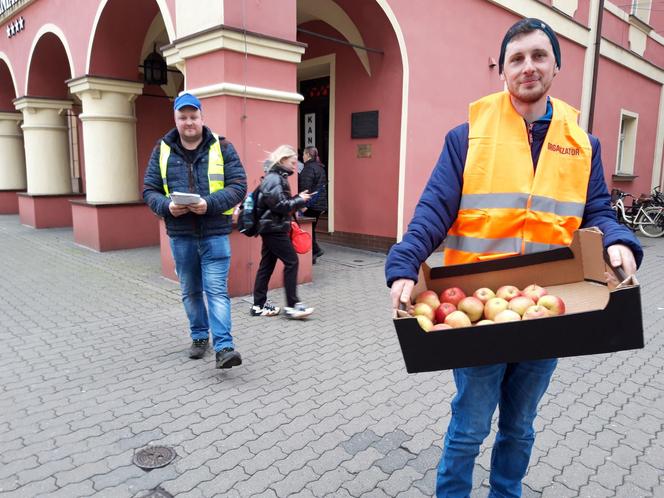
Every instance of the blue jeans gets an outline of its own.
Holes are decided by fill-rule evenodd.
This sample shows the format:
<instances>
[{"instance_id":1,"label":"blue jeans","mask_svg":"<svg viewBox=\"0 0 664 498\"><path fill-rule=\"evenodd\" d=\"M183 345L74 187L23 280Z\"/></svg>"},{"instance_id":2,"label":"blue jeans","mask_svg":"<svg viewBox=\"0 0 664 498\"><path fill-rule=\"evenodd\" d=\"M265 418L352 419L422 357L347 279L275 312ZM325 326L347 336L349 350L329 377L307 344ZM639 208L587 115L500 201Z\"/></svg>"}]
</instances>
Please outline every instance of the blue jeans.
<instances>
[{"instance_id":1,"label":"blue jeans","mask_svg":"<svg viewBox=\"0 0 664 498\"><path fill-rule=\"evenodd\" d=\"M228 295L227 284L231 253L230 244L227 234L207 237L181 236L171 237L170 242L182 293L182 299L189 322L192 340L208 339L208 330L211 331L214 350L219 351L224 348L234 348L231 330L230 300ZM207 297L208 312L203 294Z\"/></svg>"},{"instance_id":2,"label":"blue jeans","mask_svg":"<svg viewBox=\"0 0 664 498\"><path fill-rule=\"evenodd\" d=\"M526 473L535 437L533 426L538 404L545 392L557 363L557 359L542 360L457 369L453 371L457 392L451 407L452 415L445 439L443 454L438 468L436 494L438 498L468 498L472 488L472 474L475 460L481 444L490 432L492 415L498 405L499 409L498 431L491 456L490 487L489 498L521 497L521 481Z\"/></svg>"}]
</instances>

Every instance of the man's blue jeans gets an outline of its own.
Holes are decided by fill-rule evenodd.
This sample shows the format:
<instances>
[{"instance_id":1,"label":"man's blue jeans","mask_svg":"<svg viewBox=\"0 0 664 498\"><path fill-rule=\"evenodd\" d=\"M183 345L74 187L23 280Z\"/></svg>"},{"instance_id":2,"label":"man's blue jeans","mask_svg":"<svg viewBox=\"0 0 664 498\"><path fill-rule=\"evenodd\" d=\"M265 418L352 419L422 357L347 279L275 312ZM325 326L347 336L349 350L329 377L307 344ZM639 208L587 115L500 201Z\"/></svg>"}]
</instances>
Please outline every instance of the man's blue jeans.
<instances>
[{"instance_id":1,"label":"man's blue jeans","mask_svg":"<svg viewBox=\"0 0 664 498\"><path fill-rule=\"evenodd\" d=\"M498 405L499 409L498 431L491 456L490 487L489 498L521 497L521 482L526 472L535 438L533 426L538 404L545 392L557 363L557 359L544 360L457 369L453 371L457 392L452 402L452 415L445 439L443 454L438 469L436 492L437 498L468 498L472 488L472 474L475 460L482 442L490 432L492 415Z\"/></svg>"},{"instance_id":2,"label":"man's blue jeans","mask_svg":"<svg viewBox=\"0 0 664 498\"><path fill-rule=\"evenodd\" d=\"M228 295L227 282L231 253L230 244L227 234L207 237L179 236L169 238L182 293L182 298L187 316L189 320L192 340L208 339L208 330L211 331L214 350L219 351L224 348L234 348L231 330L230 300ZM203 294L207 297L208 312Z\"/></svg>"}]
</instances>

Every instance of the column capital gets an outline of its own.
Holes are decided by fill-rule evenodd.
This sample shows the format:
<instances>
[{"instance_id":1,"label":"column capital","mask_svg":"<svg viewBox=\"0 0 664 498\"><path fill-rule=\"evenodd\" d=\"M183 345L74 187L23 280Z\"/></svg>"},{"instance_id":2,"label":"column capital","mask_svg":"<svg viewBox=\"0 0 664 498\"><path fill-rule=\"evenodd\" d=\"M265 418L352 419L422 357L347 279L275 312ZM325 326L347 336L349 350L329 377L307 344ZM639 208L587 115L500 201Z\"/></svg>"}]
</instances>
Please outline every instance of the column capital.
<instances>
[{"instance_id":1,"label":"column capital","mask_svg":"<svg viewBox=\"0 0 664 498\"><path fill-rule=\"evenodd\" d=\"M66 82L72 94L79 95L85 93L89 93L94 98L101 98L101 92L112 92L127 95L130 101L142 94L144 84L140 82L127 80L108 78L88 75L68 80Z\"/></svg>"},{"instance_id":2,"label":"column capital","mask_svg":"<svg viewBox=\"0 0 664 498\"><path fill-rule=\"evenodd\" d=\"M223 49L286 62L299 63L307 45L302 43L278 38L251 32L246 32L230 26L220 25L203 31L174 40L171 44L161 47L164 56L169 66L181 66L186 59Z\"/></svg>"},{"instance_id":3,"label":"column capital","mask_svg":"<svg viewBox=\"0 0 664 498\"><path fill-rule=\"evenodd\" d=\"M18 122L23 120L23 114L20 112L0 112L0 121L14 121Z\"/></svg>"},{"instance_id":4,"label":"column capital","mask_svg":"<svg viewBox=\"0 0 664 498\"><path fill-rule=\"evenodd\" d=\"M73 105L72 101L68 100L54 99L42 97L24 96L13 100L13 104L18 111L29 112L34 112L38 109L44 109L61 111L71 109Z\"/></svg>"}]
</instances>

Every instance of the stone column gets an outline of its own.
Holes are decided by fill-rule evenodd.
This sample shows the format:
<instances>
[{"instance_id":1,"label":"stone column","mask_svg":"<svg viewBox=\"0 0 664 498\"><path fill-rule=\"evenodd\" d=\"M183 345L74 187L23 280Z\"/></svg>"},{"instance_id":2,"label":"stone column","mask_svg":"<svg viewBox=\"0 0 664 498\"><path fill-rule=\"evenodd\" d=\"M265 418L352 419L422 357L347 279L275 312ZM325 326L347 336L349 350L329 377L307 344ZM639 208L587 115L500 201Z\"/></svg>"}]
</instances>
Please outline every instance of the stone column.
<instances>
[{"instance_id":1,"label":"stone column","mask_svg":"<svg viewBox=\"0 0 664 498\"><path fill-rule=\"evenodd\" d=\"M15 190L20 191L26 189L26 178L24 149L23 138L19 123L24 119L21 113L0 112L0 190Z\"/></svg>"},{"instance_id":2,"label":"stone column","mask_svg":"<svg viewBox=\"0 0 664 498\"><path fill-rule=\"evenodd\" d=\"M65 111L72 108L72 102L64 100L58 100L25 96L14 101L15 108L23 113L23 131L28 194L35 195L55 195L72 193L67 120Z\"/></svg>"},{"instance_id":3,"label":"stone column","mask_svg":"<svg viewBox=\"0 0 664 498\"><path fill-rule=\"evenodd\" d=\"M91 203L120 203L140 200L138 181L136 130L136 119L134 109L134 100L142 93L143 83L86 76L68 81L71 92L79 97L82 102L82 112L79 116L82 123L86 179L86 200Z\"/></svg>"}]
</instances>

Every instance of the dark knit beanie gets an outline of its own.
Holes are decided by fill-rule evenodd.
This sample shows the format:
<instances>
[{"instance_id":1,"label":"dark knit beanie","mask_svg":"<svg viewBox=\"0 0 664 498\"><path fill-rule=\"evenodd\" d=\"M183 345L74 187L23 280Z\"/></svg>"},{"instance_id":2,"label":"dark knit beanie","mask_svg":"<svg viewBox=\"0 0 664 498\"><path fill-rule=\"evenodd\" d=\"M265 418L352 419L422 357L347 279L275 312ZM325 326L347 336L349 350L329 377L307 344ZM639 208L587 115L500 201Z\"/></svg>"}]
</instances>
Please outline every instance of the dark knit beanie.
<instances>
[{"instance_id":1,"label":"dark knit beanie","mask_svg":"<svg viewBox=\"0 0 664 498\"><path fill-rule=\"evenodd\" d=\"M513 38L518 35L532 32L537 29L545 33L549 39L551 43L557 67L560 69L561 65L561 57L560 46L556 35L549 25L538 19L534 18L527 18L521 20L516 23L506 32L501 45L499 60L499 73L502 74L504 64L506 47Z\"/></svg>"}]
</instances>

